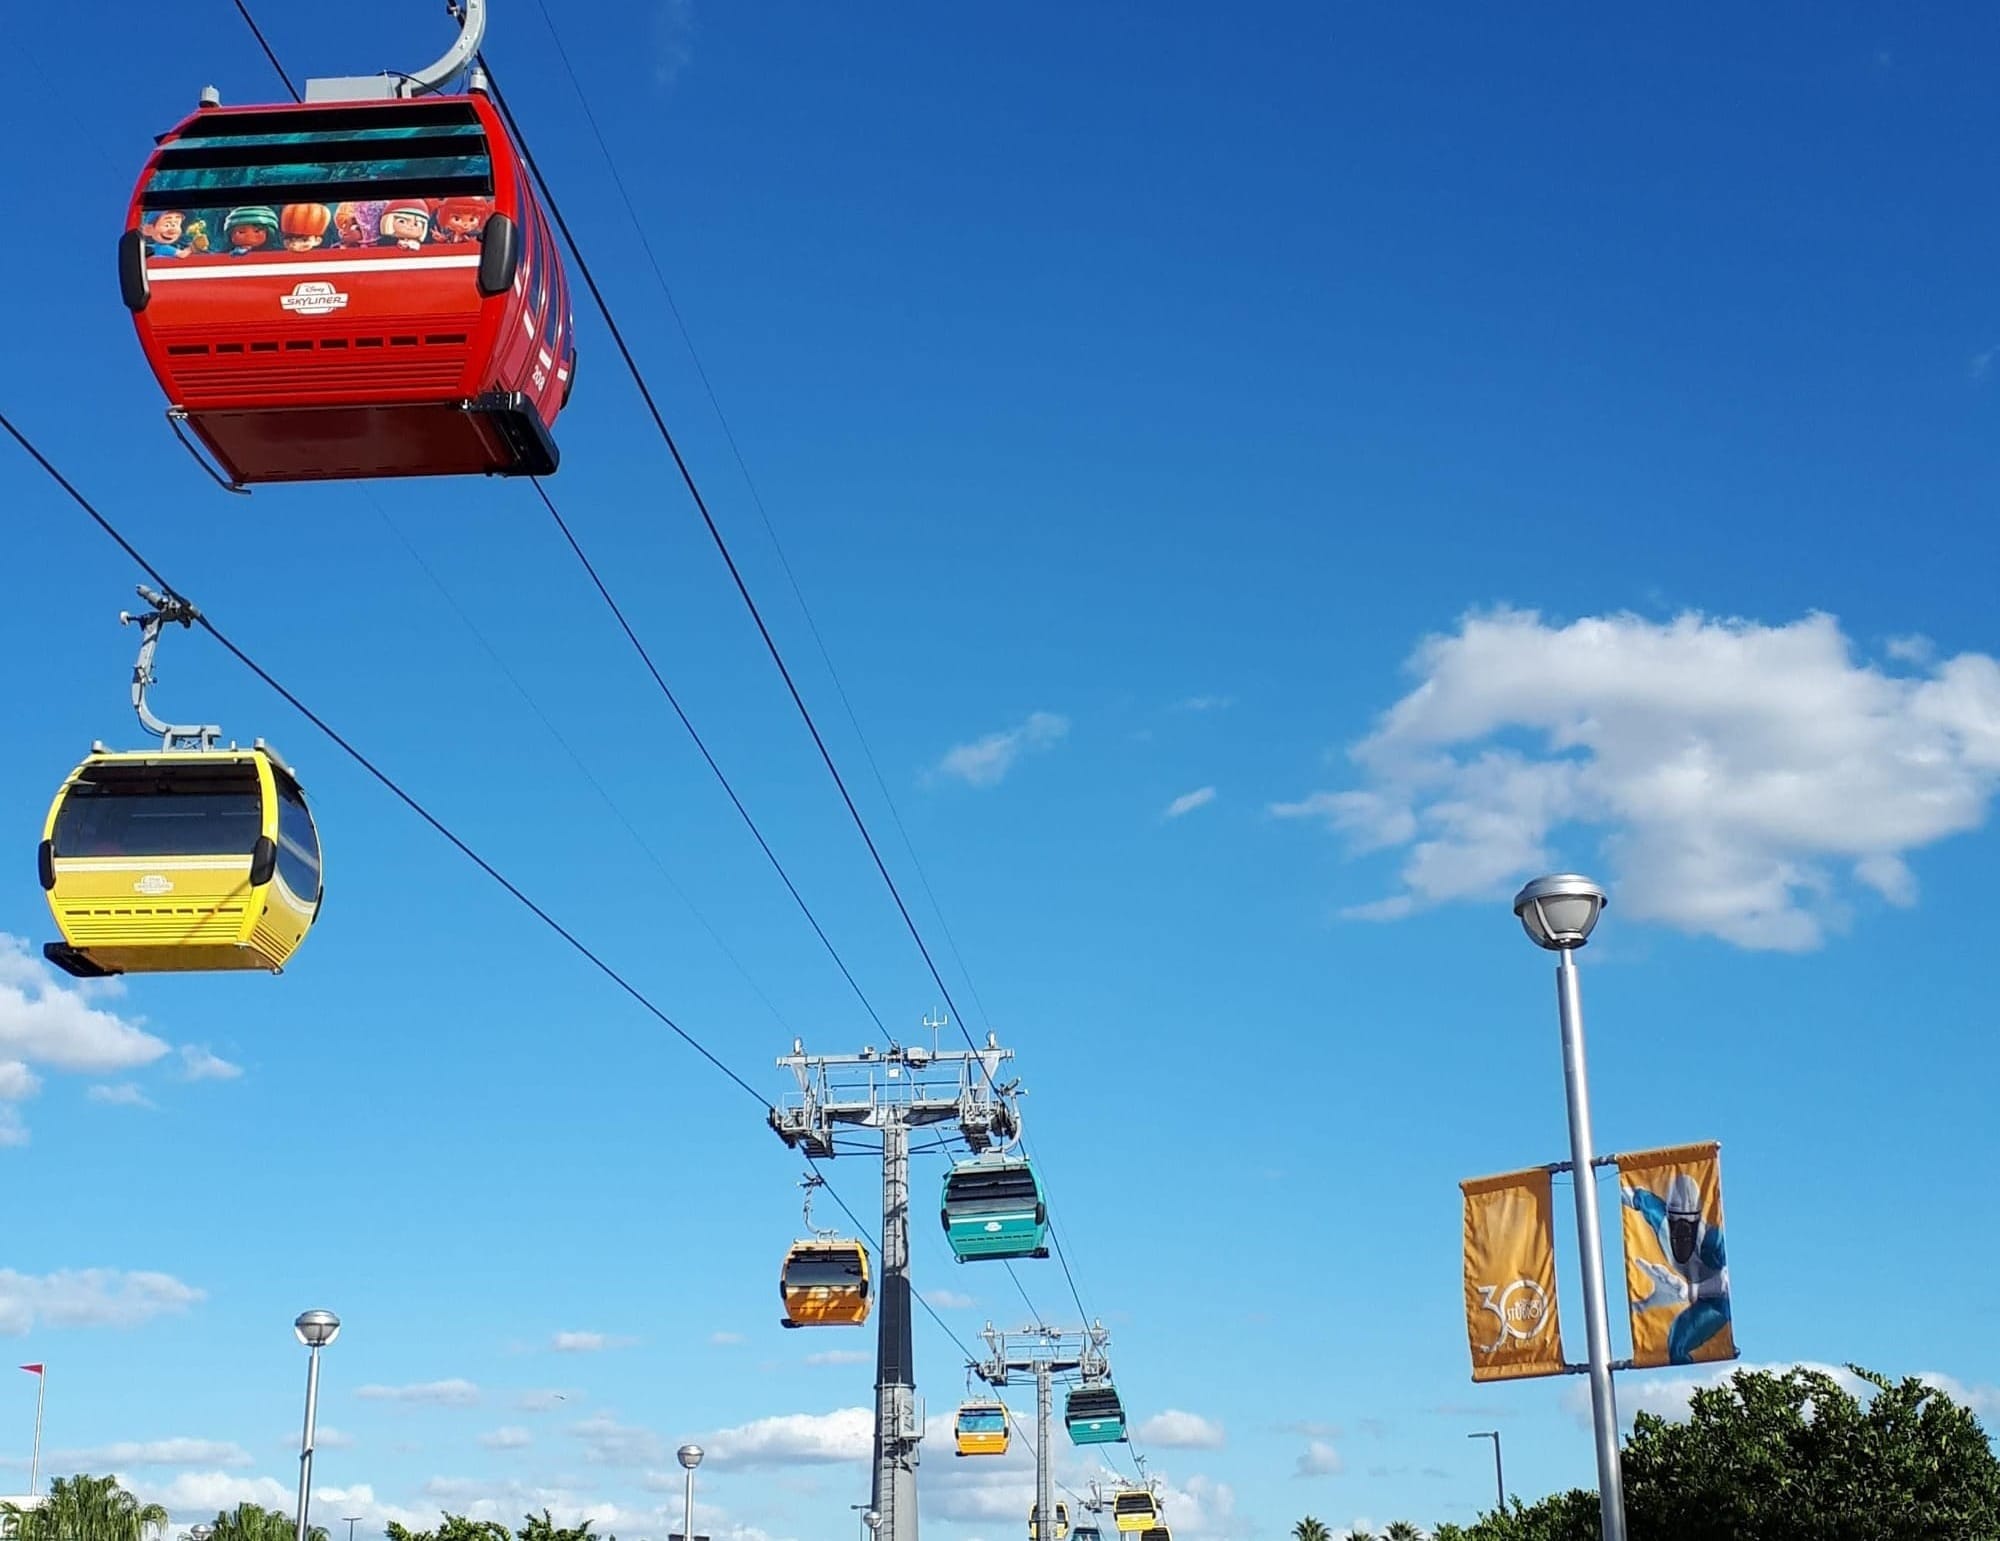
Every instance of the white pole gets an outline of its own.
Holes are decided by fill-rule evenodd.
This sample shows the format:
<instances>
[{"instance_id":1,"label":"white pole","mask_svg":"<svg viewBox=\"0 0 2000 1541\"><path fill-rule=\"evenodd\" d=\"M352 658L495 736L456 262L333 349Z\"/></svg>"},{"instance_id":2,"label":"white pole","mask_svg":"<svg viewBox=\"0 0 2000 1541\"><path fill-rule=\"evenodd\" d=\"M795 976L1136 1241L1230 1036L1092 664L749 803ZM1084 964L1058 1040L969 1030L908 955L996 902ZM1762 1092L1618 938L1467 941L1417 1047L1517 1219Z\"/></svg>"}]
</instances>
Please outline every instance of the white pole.
<instances>
[{"instance_id":1,"label":"white pole","mask_svg":"<svg viewBox=\"0 0 2000 1541\"><path fill-rule=\"evenodd\" d=\"M39 1468L39 1452L42 1436L46 1383L45 1364L38 1372L38 1388L37 1409L31 1470L30 1497L37 1493Z\"/></svg>"},{"instance_id":2,"label":"white pole","mask_svg":"<svg viewBox=\"0 0 2000 1541\"><path fill-rule=\"evenodd\" d=\"M1605 1275L1597 1194L1579 984L1571 949L1558 951L1558 994L1572 1158L1572 1170L1587 1334L1589 1377L1599 1481L1601 1528L1604 1541L1626 1541L1617 1415L1610 1352Z\"/></svg>"}]
</instances>

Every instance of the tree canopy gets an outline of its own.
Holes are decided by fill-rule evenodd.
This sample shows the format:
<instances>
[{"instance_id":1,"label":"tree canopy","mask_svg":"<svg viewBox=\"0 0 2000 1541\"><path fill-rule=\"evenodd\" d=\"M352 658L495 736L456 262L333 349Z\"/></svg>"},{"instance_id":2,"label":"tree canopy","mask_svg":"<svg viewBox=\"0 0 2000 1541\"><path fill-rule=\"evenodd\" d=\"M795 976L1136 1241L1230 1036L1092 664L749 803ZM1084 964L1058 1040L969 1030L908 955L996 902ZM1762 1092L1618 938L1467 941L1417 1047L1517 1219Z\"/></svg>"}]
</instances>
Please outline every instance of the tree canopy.
<instances>
[{"instance_id":1,"label":"tree canopy","mask_svg":"<svg viewBox=\"0 0 2000 1541\"><path fill-rule=\"evenodd\" d=\"M1622 1455L1629 1541L1989 1541L2000 1534L2000 1460L1973 1413L1933 1386L1911 1376L1899 1382L1850 1366L1865 1388L1859 1396L1830 1373L1800 1367L1782 1372L1739 1372L1722 1385L1696 1391L1685 1422L1639 1413ZM1598 1496L1580 1489L1486 1515L1471 1527L1439 1526L1433 1541L1599 1541Z\"/></svg>"},{"instance_id":2,"label":"tree canopy","mask_svg":"<svg viewBox=\"0 0 2000 1541\"><path fill-rule=\"evenodd\" d=\"M170 1517L159 1504L143 1504L112 1477L77 1476L54 1478L45 1499L36 1507L0 1506L0 1510L13 1519L17 1541L152 1541L164 1533Z\"/></svg>"},{"instance_id":3,"label":"tree canopy","mask_svg":"<svg viewBox=\"0 0 2000 1541\"><path fill-rule=\"evenodd\" d=\"M213 1521L210 1541L294 1541L297 1525L293 1516L251 1503L242 1503L232 1510L219 1512ZM308 1529L309 1541L328 1541L328 1532L324 1526L312 1525Z\"/></svg>"}]
</instances>

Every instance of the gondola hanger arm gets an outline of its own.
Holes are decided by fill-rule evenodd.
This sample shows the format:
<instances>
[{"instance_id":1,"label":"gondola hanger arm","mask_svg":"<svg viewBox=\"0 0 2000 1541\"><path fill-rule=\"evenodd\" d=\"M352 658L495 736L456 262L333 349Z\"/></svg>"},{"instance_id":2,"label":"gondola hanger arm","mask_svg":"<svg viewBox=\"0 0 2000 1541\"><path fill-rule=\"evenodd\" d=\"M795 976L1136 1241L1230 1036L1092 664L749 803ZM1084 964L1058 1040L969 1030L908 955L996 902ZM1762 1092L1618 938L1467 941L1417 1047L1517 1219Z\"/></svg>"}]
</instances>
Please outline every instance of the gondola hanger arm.
<instances>
[{"instance_id":1,"label":"gondola hanger arm","mask_svg":"<svg viewBox=\"0 0 2000 1541\"><path fill-rule=\"evenodd\" d=\"M174 725L161 719L149 708L148 693L156 679L152 665L162 627L170 622L188 628L202 617L197 607L176 594L157 592L143 584L136 586L137 595L150 607L140 616L120 611L120 625L137 624L141 627L141 641L133 672L131 691L132 703L145 732L159 738L164 749L170 750L190 748L205 751L216 748L222 735L219 725Z\"/></svg>"}]
</instances>

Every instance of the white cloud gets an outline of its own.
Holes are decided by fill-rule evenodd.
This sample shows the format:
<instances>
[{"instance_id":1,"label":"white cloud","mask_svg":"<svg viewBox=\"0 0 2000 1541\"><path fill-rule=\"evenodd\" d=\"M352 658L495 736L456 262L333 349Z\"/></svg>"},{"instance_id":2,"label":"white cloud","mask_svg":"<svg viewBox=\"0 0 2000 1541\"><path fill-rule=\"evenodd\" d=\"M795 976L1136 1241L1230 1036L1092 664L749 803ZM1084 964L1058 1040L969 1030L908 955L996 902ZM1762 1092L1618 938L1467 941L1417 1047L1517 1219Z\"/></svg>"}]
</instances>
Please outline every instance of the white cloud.
<instances>
[{"instance_id":1,"label":"white cloud","mask_svg":"<svg viewBox=\"0 0 2000 1541\"><path fill-rule=\"evenodd\" d=\"M454 1378L430 1382L395 1386L376 1384L362 1385L352 1394L359 1399L421 1405L460 1407L475 1405L480 1399L480 1392L475 1383L462 1379Z\"/></svg>"},{"instance_id":2,"label":"white cloud","mask_svg":"<svg viewBox=\"0 0 2000 1541\"><path fill-rule=\"evenodd\" d=\"M1221 1449L1226 1443L1226 1434L1220 1423L1190 1412L1173 1409L1166 1409L1144 1420L1137 1428L1136 1437L1145 1444L1171 1448L1194 1449Z\"/></svg>"},{"instance_id":3,"label":"white cloud","mask_svg":"<svg viewBox=\"0 0 2000 1541\"><path fill-rule=\"evenodd\" d=\"M871 1362L875 1355L863 1350L836 1349L809 1353L803 1361L807 1366L829 1366L856 1365Z\"/></svg>"},{"instance_id":4,"label":"white cloud","mask_svg":"<svg viewBox=\"0 0 2000 1541\"><path fill-rule=\"evenodd\" d=\"M970 1309L977 1305L976 1298L968 1294L947 1288L939 1288L920 1292L922 1299L938 1309Z\"/></svg>"},{"instance_id":5,"label":"white cloud","mask_svg":"<svg viewBox=\"0 0 2000 1541\"><path fill-rule=\"evenodd\" d=\"M35 1097L41 1088L41 1081L26 1064L18 1060L0 1062L0 1101L20 1101Z\"/></svg>"},{"instance_id":6,"label":"white cloud","mask_svg":"<svg viewBox=\"0 0 2000 1541\"><path fill-rule=\"evenodd\" d=\"M320 1425L315 1430L314 1442L316 1449L349 1450L355 1448L355 1440L352 1435L335 1427ZM295 1448L298 1436L290 1435L285 1443Z\"/></svg>"},{"instance_id":7,"label":"white cloud","mask_svg":"<svg viewBox=\"0 0 2000 1541\"><path fill-rule=\"evenodd\" d=\"M120 1442L87 1449L51 1452L46 1459L50 1470L80 1471L121 1470L131 1467L176 1466L242 1467L254 1464L254 1459L246 1449L232 1442L185 1438L171 1438L140 1442Z\"/></svg>"},{"instance_id":8,"label":"white cloud","mask_svg":"<svg viewBox=\"0 0 2000 1541\"><path fill-rule=\"evenodd\" d=\"M65 983L30 954L26 940L0 932L0 1057L47 1065L56 1069L94 1073L121 1071L151 1063L169 1051L167 1044L117 1015L91 1006L83 987Z\"/></svg>"},{"instance_id":9,"label":"white cloud","mask_svg":"<svg viewBox=\"0 0 2000 1541\"><path fill-rule=\"evenodd\" d=\"M164 1485L137 1483L133 1489L142 1500L161 1503L178 1522L211 1521L218 1512L249 1502L283 1513L291 1510L294 1495L281 1482L266 1476L253 1477L225 1471L183 1472Z\"/></svg>"},{"instance_id":10,"label":"white cloud","mask_svg":"<svg viewBox=\"0 0 2000 1541\"><path fill-rule=\"evenodd\" d=\"M516 1426L504 1426L479 1436L478 1442L482 1447L492 1450L515 1450L527 1448L534 1442L529 1430Z\"/></svg>"},{"instance_id":11,"label":"white cloud","mask_svg":"<svg viewBox=\"0 0 2000 1541\"><path fill-rule=\"evenodd\" d=\"M552 1338L550 1346L553 1351L567 1353L582 1353L599 1352L609 1348L629 1347L637 1341L633 1338L607 1335L601 1332L587 1331L558 1331Z\"/></svg>"},{"instance_id":12,"label":"white cloud","mask_svg":"<svg viewBox=\"0 0 2000 1541\"><path fill-rule=\"evenodd\" d=\"M0 1270L0 1334L19 1336L36 1327L135 1327L162 1315L179 1313L205 1298L204 1292L165 1273L94 1268L60 1271L40 1276L22 1274L10 1269Z\"/></svg>"},{"instance_id":13,"label":"white cloud","mask_svg":"<svg viewBox=\"0 0 2000 1541\"><path fill-rule=\"evenodd\" d=\"M1197 695L1185 698L1176 703L1176 710L1191 712L1203 712L1225 709L1233 704L1233 697L1214 695Z\"/></svg>"},{"instance_id":14,"label":"white cloud","mask_svg":"<svg viewBox=\"0 0 2000 1541\"><path fill-rule=\"evenodd\" d=\"M707 1449L707 1459L719 1468L861 1461L867 1458L872 1446L873 1410L867 1407L850 1407L823 1414L791 1414L768 1417L712 1433L700 1441Z\"/></svg>"},{"instance_id":15,"label":"white cloud","mask_svg":"<svg viewBox=\"0 0 2000 1541\"><path fill-rule=\"evenodd\" d=\"M316 1485L314 1495L316 1506L323 1505L319 1512L342 1518L353 1515L367 1528L362 1534L379 1534L391 1520L413 1530L423 1530L434 1525L439 1517L436 1507L414 1508L386 1503L377 1499L374 1489L370 1484L358 1484L346 1487ZM330 1536L344 1538L344 1529L329 1525Z\"/></svg>"},{"instance_id":16,"label":"white cloud","mask_svg":"<svg viewBox=\"0 0 2000 1541\"><path fill-rule=\"evenodd\" d=\"M1872 1395L1873 1388L1843 1366L1808 1361L1750 1364L1738 1361L1718 1365L1711 1369L1660 1374L1635 1373L1620 1381L1618 1391L1619 1417L1628 1426L1637 1412L1646 1412L1670 1421L1682 1421L1688 1416L1695 1391L1725 1385L1739 1373L1764 1373L1781 1375L1795 1369L1818 1371L1831 1377L1845 1390L1858 1396ZM1592 1419L1588 1384L1579 1379L1563 1389L1562 1405L1586 1427Z\"/></svg>"},{"instance_id":17,"label":"white cloud","mask_svg":"<svg viewBox=\"0 0 2000 1541\"><path fill-rule=\"evenodd\" d=\"M933 775L957 778L976 788L998 785L1023 753L1045 750L1060 742L1069 732L1068 718L1037 710L1015 726L948 749L935 768Z\"/></svg>"},{"instance_id":18,"label":"white cloud","mask_svg":"<svg viewBox=\"0 0 2000 1541\"><path fill-rule=\"evenodd\" d=\"M1298 1477L1313 1477L1339 1474L1344 1468L1344 1463L1336 1448L1328 1441L1314 1438L1296 1459L1294 1473Z\"/></svg>"},{"instance_id":19,"label":"white cloud","mask_svg":"<svg viewBox=\"0 0 2000 1541\"><path fill-rule=\"evenodd\" d=\"M1940 1391L1982 1419L1989 1420L2000 1416L2000 1386L1988 1385L1968 1385L1940 1371L1919 1372L1918 1379Z\"/></svg>"},{"instance_id":20,"label":"white cloud","mask_svg":"<svg viewBox=\"0 0 2000 1541\"><path fill-rule=\"evenodd\" d=\"M241 1077L244 1073L241 1066L217 1056L205 1046L185 1044L179 1048L182 1078L189 1081L218 1080L231 1080Z\"/></svg>"},{"instance_id":21,"label":"white cloud","mask_svg":"<svg viewBox=\"0 0 2000 1541\"><path fill-rule=\"evenodd\" d=\"M585 1460L593 1464L621 1467L640 1467L659 1464L671 1455L670 1445L661 1436L646 1428L622 1424L610 1415L598 1415L579 1422L568 1431L583 1443Z\"/></svg>"},{"instance_id":22,"label":"white cloud","mask_svg":"<svg viewBox=\"0 0 2000 1541\"><path fill-rule=\"evenodd\" d=\"M709 1342L716 1346L737 1346L746 1342L743 1334L731 1331L714 1331L709 1334Z\"/></svg>"},{"instance_id":23,"label":"white cloud","mask_svg":"<svg viewBox=\"0 0 2000 1541\"><path fill-rule=\"evenodd\" d=\"M1996 354L2000 354L2000 348L1988 348L1974 353L1968 361L1968 376L1974 383L1982 383L1990 377Z\"/></svg>"},{"instance_id":24,"label":"white cloud","mask_svg":"<svg viewBox=\"0 0 2000 1541\"><path fill-rule=\"evenodd\" d=\"M1217 794L1214 786L1204 786L1175 798L1165 809L1163 817L1168 820L1177 819L1214 801Z\"/></svg>"},{"instance_id":25,"label":"white cloud","mask_svg":"<svg viewBox=\"0 0 2000 1541\"><path fill-rule=\"evenodd\" d=\"M1426 640L1411 661L1420 681L1351 752L1370 785L1272 805L1275 816L1321 820L1362 850L1405 846L1400 892L1346 912L1358 918L1390 919L1451 900L1504 898L1521 878L1561 864L1554 836L1570 824L1597 831L1621 913L1758 949L1809 950L1844 919L1847 892L1856 885L1895 905L1915 901L1908 854L1982 823L2000 775L2000 662L1971 652L1897 673L1856 659L1836 620L1820 613L1780 627L1688 614L1663 624L1624 614L1552 626L1533 613L1503 610L1466 618L1456 633Z\"/></svg>"},{"instance_id":26,"label":"white cloud","mask_svg":"<svg viewBox=\"0 0 2000 1541\"><path fill-rule=\"evenodd\" d=\"M148 1098L140 1087L133 1083L125 1082L113 1084L94 1084L87 1088L86 1096L91 1102L106 1105L153 1109L157 1106Z\"/></svg>"}]
</instances>

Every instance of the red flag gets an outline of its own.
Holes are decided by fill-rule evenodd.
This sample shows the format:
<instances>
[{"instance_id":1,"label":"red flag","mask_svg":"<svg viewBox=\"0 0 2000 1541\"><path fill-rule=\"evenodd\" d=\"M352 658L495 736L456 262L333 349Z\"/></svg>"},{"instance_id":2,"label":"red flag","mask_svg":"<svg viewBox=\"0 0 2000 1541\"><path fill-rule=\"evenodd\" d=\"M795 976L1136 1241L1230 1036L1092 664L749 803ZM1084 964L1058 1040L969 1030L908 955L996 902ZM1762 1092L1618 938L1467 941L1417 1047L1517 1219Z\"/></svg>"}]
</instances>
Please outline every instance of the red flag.
<instances>
[{"instance_id":1,"label":"red flag","mask_svg":"<svg viewBox=\"0 0 2000 1541\"><path fill-rule=\"evenodd\" d=\"M45 1369L44 1365L40 1363L26 1365L20 1366L20 1369L26 1372L41 1375L45 1375Z\"/></svg>"}]
</instances>

